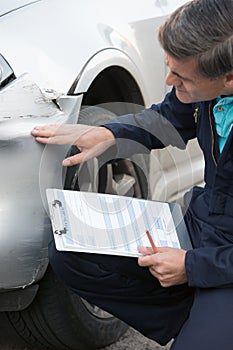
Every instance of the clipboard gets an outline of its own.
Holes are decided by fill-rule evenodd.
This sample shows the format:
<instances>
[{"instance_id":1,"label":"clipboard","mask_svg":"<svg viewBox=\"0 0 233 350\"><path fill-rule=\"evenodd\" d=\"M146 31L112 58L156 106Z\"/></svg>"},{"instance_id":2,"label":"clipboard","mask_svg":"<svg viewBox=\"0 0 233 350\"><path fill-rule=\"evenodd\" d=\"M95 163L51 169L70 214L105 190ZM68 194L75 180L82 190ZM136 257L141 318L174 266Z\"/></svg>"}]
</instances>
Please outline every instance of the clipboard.
<instances>
[{"instance_id":1,"label":"clipboard","mask_svg":"<svg viewBox=\"0 0 233 350\"><path fill-rule=\"evenodd\" d=\"M83 252L138 257L140 254L137 249L138 246L151 246L145 231L149 230L152 237L157 247L167 246L177 248L182 248L186 250L193 249L183 217L181 208L179 204L162 202L108 194L97 193L56 189L51 188L46 190L49 212L56 246L57 250L66 251Z\"/></svg>"}]
</instances>

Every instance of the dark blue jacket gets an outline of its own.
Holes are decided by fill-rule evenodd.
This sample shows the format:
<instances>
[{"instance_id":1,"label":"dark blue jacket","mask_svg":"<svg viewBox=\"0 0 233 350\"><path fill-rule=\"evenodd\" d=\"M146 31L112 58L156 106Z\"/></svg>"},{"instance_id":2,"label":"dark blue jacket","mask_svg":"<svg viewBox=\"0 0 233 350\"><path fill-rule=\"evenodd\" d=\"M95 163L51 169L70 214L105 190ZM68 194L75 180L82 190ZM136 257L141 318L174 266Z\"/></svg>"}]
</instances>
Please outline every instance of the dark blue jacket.
<instances>
[{"instance_id":1,"label":"dark blue jacket","mask_svg":"<svg viewBox=\"0 0 233 350\"><path fill-rule=\"evenodd\" d=\"M203 102L195 104L183 104L176 97L174 88L171 93L167 94L163 102L152 106L139 114L122 116L113 122L105 125L113 132L117 141L118 157L125 157L135 153L143 153L154 149L161 148L170 144L183 149L189 139L196 137L204 154L205 162L205 188L194 187L192 191L186 195L186 202L190 204L185 217L194 249L187 252L186 257L186 269L189 285L202 288L217 287L233 287L233 281L233 127L221 155L220 155L213 114L214 101Z\"/></svg>"}]
</instances>

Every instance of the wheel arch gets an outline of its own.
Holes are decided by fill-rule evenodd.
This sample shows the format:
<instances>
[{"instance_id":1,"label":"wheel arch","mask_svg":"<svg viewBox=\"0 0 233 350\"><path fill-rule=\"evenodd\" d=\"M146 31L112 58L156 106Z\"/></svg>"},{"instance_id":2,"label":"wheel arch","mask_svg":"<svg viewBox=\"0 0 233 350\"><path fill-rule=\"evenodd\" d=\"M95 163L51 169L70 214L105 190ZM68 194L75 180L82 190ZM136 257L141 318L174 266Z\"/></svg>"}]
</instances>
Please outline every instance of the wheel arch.
<instances>
[{"instance_id":1,"label":"wheel arch","mask_svg":"<svg viewBox=\"0 0 233 350\"><path fill-rule=\"evenodd\" d=\"M147 96L148 96L142 74L137 66L130 57L121 51L116 49L106 49L97 53L90 58L77 77L71 87L69 94L78 94L83 93L83 105L92 105L103 104L113 102L123 102L136 104L138 105L145 106L147 102Z\"/></svg>"}]
</instances>

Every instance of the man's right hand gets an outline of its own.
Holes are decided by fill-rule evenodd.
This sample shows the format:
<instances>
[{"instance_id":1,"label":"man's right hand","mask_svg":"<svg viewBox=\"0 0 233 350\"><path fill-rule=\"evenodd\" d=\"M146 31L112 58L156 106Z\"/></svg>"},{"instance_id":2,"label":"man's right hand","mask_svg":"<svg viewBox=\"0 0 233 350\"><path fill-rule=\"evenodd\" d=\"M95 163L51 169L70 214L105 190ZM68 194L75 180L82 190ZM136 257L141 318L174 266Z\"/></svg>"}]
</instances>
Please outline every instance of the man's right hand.
<instances>
[{"instance_id":1,"label":"man's right hand","mask_svg":"<svg viewBox=\"0 0 233 350\"><path fill-rule=\"evenodd\" d=\"M94 157L98 156L115 143L115 139L113 133L108 129L104 127L89 126L80 124L68 124L56 125L36 126L31 132L37 141L43 144L64 144L75 145L79 149L80 153L74 155L67 158L63 160L63 166L70 166L81 163L85 161Z\"/></svg>"}]
</instances>

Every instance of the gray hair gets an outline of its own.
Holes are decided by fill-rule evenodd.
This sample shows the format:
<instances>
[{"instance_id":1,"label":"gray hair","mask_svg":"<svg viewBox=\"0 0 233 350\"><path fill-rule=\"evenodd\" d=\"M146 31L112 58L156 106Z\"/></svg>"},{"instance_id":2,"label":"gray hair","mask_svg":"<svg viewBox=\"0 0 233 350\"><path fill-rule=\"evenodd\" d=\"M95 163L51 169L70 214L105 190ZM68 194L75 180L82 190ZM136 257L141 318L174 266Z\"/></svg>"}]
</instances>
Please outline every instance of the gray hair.
<instances>
[{"instance_id":1,"label":"gray hair","mask_svg":"<svg viewBox=\"0 0 233 350\"><path fill-rule=\"evenodd\" d=\"M212 78L217 78L228 74L233 71L233 0L193 0L178 8L165 22L160 28L158 36L160 42L165 51L175 58L183 60L193 57L197 57L197 69L199 74L205 77Z\"/></svg>"}]
</instances>

